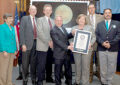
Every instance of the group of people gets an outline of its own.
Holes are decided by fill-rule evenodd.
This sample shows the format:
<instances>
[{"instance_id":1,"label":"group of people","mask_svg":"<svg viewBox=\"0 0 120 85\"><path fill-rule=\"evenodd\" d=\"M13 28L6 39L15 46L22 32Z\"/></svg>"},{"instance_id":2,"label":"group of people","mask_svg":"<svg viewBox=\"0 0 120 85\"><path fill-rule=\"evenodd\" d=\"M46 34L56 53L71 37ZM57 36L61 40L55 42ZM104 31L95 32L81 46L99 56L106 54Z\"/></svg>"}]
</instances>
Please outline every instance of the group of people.
<instances>
[{"instance_id":1,"label":"group of people","mask_svg":"<svg viewBox=\"0 0 120 85\"><path fill-rule=\"evenodd\" d=\"M44 17L36 18L35 16L37 12L37 8L33 5L31 5L29 9L29 14L31 14L27 16L23 16L20 23L20 31L19 29L20 37L20 46L22 50L22 67L23 85L28 85L29 64L30 64L30 72L32 83L34 85L43 85L43 81L46 80L46 82L50 82L50 81L56 85L62 85L61 78L62 68L64 64L65 71L66 85L72 85L72 69L70 60L70 56L68 55L68 51L73 51L73 40L75 34L77 30L83 30L91 32L91 37L89 46L89 50L88 54L85 54L73 52L75 64L75 81L74 85L89 85L89 80L92 80L93 76L93 65L90 64L93 63L93 57L96 57L97 62L96 65L97 68L96 71L98 74L102 85L112 85L112 79L116 69L117 56L119 48L120 32L120 22L112 20L112 10L108 8L104 10L104 15L101 15L95 14L95 8L94 4L90 3L88 7L89 13L88 17L84 14L80 14L76 19L76 21L77 25L72 27L72 31L68 34L63 24L63 20L62 16L58 15L55 16L54 20L50 17L52 13L52 6L49 4L45 4L43 8ZM4 19L4 24L0 25L0 79L0 85L13 85L12 82L12 77L13 59L17 51L16 44L15 34L15 30L11 25L13 21L13 18L11 14L6 13L3 17ZM51 74L52 74L52 57L53 55L55 65L54 70L54 74L55 82L53 79ZM72 39L71 43L69 40L71 37ZM51 70L48 71L49 67ZM96 56L93 55L96 54Z\"/></svg>"}]
</instances>

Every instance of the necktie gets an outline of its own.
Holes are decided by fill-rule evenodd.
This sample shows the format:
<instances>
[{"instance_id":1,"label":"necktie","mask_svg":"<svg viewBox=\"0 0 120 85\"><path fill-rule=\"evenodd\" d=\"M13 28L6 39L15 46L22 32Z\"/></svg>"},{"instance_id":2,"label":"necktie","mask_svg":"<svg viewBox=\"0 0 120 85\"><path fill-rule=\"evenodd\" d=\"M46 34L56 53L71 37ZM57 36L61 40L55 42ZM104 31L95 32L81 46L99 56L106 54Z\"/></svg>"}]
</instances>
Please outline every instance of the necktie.
<instances>
[{"instance_id":1,"label":"necktie","mask_svg":"<svg viewBox=\"0 0 120 85\"><path fill-rule=\"evenodd\" d=\"M108 22L107 20L106 22L106 29L108 30L109 29Z\"/></svg>"},{"instance_id":2,"label":"necktie","mask_svg":"<svg viewBox=\"0 0 120 85\"><path fill-rule=\"evenodd\" d=\"M49 24L50 28L51 29L52 29L52 25L50 19L48 19Z\"/></svg>"},{"instance_id":3,"label":"necktie","mask_svg":"<svg viewBox=\"0 0 120 85\"><path fill-rule=\"evenodd\" d=\"M35 19L33 17L33 27L34 35L34 39L36 39L37 35L36 28Z\"/></svg>"},{"instance_id":4,"label":"necktie","mask_svg":"<svg viewBox=\"0 0 120 85\"><path fill-rule=\"evenodd\" d=\"M91 16L91 20L90 18L91 22L91 23L93 26L94 28L94 19L92 15Z\"/></svg>"}]
</instances>

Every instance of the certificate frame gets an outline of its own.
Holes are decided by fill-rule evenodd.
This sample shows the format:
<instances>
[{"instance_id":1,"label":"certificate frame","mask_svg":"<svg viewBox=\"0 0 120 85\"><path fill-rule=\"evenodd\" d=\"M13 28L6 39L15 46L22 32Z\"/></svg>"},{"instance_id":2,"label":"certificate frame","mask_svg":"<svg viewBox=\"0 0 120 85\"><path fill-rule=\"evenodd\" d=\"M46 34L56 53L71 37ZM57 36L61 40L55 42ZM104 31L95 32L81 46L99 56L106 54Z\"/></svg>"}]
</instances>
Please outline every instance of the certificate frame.
<instances>
[{"instance_id":1,"label":"certificate frame","mask_svg":"<svg viewBox=\"0 0 120 85\"><path fill-rule=\"evenodd\" d=\"M88 31L81 30L77 30L74 37L73 50L73 52L84 54L88 54L90 41L91 39L91 35L92 33ZM81 43L81 41L82 41L82 42Z\"/></svg>"}]
</instances>

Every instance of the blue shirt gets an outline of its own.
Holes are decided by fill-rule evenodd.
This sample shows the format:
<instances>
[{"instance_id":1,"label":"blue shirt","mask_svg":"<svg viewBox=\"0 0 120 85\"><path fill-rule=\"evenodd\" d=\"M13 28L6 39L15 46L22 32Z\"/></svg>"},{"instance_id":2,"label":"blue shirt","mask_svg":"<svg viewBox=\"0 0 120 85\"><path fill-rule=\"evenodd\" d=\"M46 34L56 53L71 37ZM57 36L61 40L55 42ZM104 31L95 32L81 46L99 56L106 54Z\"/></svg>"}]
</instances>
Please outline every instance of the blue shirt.
<instances>
[{"instance_id":1,"label":"blue shirt","mask_svg":"<svg viewBox=\"0 0 120 85\"><path fill-rule=\"evenodd\" d=\"M4 24L0 25L0 52L6 51L8 53L15 53L15 52L17 49L16 44L15 31L14 27L11 26L11 30L9 27L5 22Z\"/></svg>"}]
</instances>

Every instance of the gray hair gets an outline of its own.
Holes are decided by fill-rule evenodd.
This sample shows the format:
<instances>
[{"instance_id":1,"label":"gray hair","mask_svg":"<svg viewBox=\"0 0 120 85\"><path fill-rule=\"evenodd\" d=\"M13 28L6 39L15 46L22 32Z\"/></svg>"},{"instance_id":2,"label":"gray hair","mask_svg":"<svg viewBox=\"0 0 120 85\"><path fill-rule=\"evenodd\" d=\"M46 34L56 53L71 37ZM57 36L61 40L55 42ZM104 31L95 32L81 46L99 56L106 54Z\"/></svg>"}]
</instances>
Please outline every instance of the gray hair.
<instances>
[{"instance_id":1,"label":"gray hair","mask_svg":"<svg viewBox=\"0 0 120 85\"><path fill-rule=\"evenodd\" d=\"M12 14L8 13L6 13L3 15L3 19L7 19L8 17L12 17Z\"/></svg>"},{"instance_id":2,"label":"gray hair","mask_svg":"<svg viewBox=\"0 0 120 85\"><path fill-rule=\"evenodd\" d=\"M46 7L51 7L52 9L52 5L50 4L45 4L43 8L44 11Z\"/></svg>"}]
</instances>

